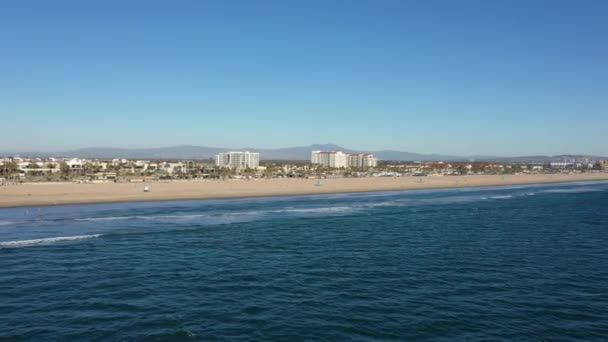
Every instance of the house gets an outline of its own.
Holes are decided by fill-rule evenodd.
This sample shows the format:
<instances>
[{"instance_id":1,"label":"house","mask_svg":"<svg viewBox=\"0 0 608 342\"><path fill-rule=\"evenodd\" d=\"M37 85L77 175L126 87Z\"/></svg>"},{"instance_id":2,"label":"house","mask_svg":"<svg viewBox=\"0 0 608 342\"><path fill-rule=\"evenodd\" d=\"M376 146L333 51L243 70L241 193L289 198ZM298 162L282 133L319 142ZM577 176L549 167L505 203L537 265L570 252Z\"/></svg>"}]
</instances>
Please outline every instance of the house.
<instances>
[{"instance_id":1,"label":"house","mask_svg":"<svg viewBox=\"0 0 608 342\"><path fill-rule=\"evenodd\" d=\"M173 175L179 173L184 172L185 168L184 164L180 162L175 163L169 162L165 162L161 164L160 165L160 169L169 175Z\"/></svg>"},{"instance_id":2,"label":"house","mask_svg":"<svg viewBox=\"0 0 608 342\"><path fill-rule=\"evenodd\" d=\"M81 159L75 158L73 158L66 162L67 165L70 171L74 172L78 172L83 171L84 167L84 163Z\"/></svg>"},{"instance_id":3,"label":"house","mask_svg":"<svg viewBox=\"0 0 608 342\"><path fill-rule=\"evenodd\" d=\"M117 177L117 174L114 172L99 172L95 173L95 179L101 181L115 181Z\"/></svg>"}]
</instances>

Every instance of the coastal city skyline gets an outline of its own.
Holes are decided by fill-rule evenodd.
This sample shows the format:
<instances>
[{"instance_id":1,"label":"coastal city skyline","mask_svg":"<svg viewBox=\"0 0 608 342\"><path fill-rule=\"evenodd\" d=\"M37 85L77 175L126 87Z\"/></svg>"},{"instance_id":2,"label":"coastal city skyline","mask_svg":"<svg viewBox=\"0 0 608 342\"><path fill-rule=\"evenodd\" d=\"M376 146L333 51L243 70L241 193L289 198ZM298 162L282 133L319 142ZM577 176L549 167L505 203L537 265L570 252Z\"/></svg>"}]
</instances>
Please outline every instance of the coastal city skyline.
<instances>
[{"instance_id":1,"label":"coastal city skyline","mask_svg":"<svg viewBox=\"0 0 608 342\"><path fill-rule=\"evenodd\" d=\"M373 154L363 153L345 153L341 151L317 151L311 151L310 161L280 161L276 160L264 161L260 157L260 153L245 151L230 151L219 153L213 158L189 160L138 159L116 158L30 157L0 157L0 186L28 183L49 184L56 182L71 182L89 184L118 183L149 183L172 180L176 181L209 180L271 179L292 178L298 179L353 178L359 179L370 178L389 178L413 176L462 176L513 175L519 177L550 175L565 175L572 177L589 176L603 178L602 172L608 172L608 159L597 159L573 156L563 157L557 160L496 162L484 161L394 161L386 160L380 161Z\"/></svg>"},{"instance_id":2,"label":"coastal city skyline","mask_svg":"<svg viewBox=\"0 0 608 342\"><path fill-rule=\"evenodd\" d=\"M273 148L331 142L361 150L395 150L456 155L606 154L605 134L608 124L606 90L608 47L598 39L608 33L608 6L602 1L570 2L543 1L506 3L476 1L411 3L398 1L374 2L300 2L296 5L278 1L240 2L238 6L217 2L183 2L181 6L171 4L109 1L98 4L69 1L35 4L12 2L0 4L0 43L4 47L0 72L0 114L3 120L1 151L54 151L96 146L146 148L176 145L210 145L235 148L249 147ZM36 132L36 138L23 139L30 132Z\"/></svg>"}]
</instances>

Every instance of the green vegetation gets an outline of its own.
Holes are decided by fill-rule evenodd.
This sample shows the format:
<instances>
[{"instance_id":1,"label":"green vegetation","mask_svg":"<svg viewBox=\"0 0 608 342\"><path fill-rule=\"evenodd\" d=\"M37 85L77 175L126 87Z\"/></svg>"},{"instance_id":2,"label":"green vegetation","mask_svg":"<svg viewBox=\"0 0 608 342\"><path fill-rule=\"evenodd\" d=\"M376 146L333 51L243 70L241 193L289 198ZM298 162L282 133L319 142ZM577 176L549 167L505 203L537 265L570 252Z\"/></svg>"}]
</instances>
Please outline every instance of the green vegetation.
<instances>
[{"instance_id":1,"label":"green vegetation","mask_svg":"<svg viewBox=\"0 0 608 342\"><path fill-rule=\"evenodd\" d=\"M382 162L377 167L369 169L357 168L329 168L303 161L284 162L276 161L263 161L259 169L236 169L216 167L212 161L155 161L103 160L81 160L77 159L51 160L12 158L0 159L0 177L5 180L36 181L116 181L168 179L191 179L268 178L330 178L334 177L407 176L443 175L447 176L460 175L502 175L506 176L521 173L591 172L597 172L602 168L600 163L551 168L550 164L517 164L450 162Z\"/></svg>"}]
</instances>

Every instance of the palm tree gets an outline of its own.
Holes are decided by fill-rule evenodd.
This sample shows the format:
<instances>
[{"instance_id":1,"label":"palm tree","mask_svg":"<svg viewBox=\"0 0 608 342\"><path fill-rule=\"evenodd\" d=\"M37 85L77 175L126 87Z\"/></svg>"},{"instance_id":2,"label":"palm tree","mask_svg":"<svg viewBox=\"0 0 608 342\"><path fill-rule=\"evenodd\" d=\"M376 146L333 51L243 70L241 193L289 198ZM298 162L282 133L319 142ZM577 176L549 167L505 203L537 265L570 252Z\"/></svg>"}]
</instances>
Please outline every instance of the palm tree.
<instances>
[{"instance_id":1,"label":"palm tree","mask_svg":"<svg viewBox=\"0 0 608 342\"><path fill-rule=\"evenodd\" d=\"M70 169L70 168L66 162L65 161L60 164L60 172L62 176L66 176L69 175Z\"/></svg>"},{"instance_id":2,"label":"palm tree","mask_svg":"<svg viewBox=\"0 0 608 342\"><path fill-rule=\"evenodd\" d=\"M10 176L18 172L18 164L13 161L5 163L4 163L3 167L0 171L1 171L3 175Z\"/></svg>"}]
</instances>

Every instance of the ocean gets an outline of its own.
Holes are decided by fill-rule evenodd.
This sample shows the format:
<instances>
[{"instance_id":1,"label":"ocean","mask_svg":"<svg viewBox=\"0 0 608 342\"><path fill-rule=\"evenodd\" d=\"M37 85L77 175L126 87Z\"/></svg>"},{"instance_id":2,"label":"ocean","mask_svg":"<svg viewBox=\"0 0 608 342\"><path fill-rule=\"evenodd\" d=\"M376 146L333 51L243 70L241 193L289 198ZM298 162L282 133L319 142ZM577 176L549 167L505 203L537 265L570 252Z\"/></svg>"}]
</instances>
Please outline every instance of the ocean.
<instances>
[{"instance_id":1,"label":"ocean","mask_svg":"<svg viewBox=\"0 0 608 342\"><path fill-rule=\"evenodd\" d=\"M372 340L608 340L608 182L580 183L538 185L235 199L148 202L0 209L0 340L165 340L279 340L283 341Z\"/></svg>"}]
</instances>

